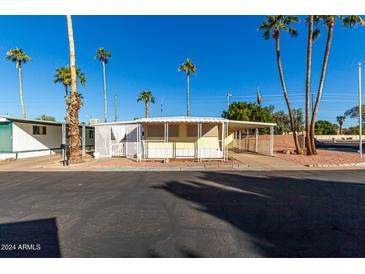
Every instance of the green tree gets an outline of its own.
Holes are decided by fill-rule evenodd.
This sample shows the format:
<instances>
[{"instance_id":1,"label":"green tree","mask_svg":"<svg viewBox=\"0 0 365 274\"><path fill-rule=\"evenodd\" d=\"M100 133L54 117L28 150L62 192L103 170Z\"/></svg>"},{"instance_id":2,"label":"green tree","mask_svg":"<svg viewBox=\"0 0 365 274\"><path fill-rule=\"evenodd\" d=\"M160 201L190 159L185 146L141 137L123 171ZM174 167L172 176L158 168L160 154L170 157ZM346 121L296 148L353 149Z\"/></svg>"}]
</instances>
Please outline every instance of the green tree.
<instances>
[{"instance_id":1,"label":"green tree","mask_svg":"<svg viewBox=\"0 0 365 274\"><path fill-rule=\"evenodd\" d=\"M272 107L263 107L255 103L241 102L234 102L229 105L228 111L223 111L221 115L224 118L232 120L246 121L265 122L273 122L272 113ZM268 129L263 129L259 131L262 133L268 133Z\"/></svg>"},{"instance_id":2,"label":"green tree","mask_svg":"<svg viewBox=\"0 0 365 274\"><path fill-rule=\"evenodd\" d=\"M239 102L234 102L229 105L228 113L227 111L223 111L221 116L224 118L232 120L248 121L265 122L271 122L273 121L271 112L269 108L270 107L262 107L256 104L257 103Z\"/></svg>"},{"instance_id":3,"label":"green tree","mask_svg":"<svg viewBox=\"0 0 365 274\"><path fill-rule=\"evenodd\" d=\"M273 123L274 121L277 125L274 129L274 133L279 135L281 134L290 132L290 125L289 116L282 110L272 114Z\"/></svg>"},{"instance_id":4,"label":"green tree","mask_svg":"<svg viewBox=\"0 0 365 274\"><path fill-rule=\"evenodd\" d=\"M65 104L66 108L65 121L69 123L69 111L71 102L69 98L69 88L71 85L71 71L69 66L65 66L67 67L61 67L56 69L56 75L55 73L53 82L56 84L59 83L63 85L65 89ZM82 86L86 86L86 78L85 74L81 72L80 68L76 68L76 74L79 81ZM83 106L79 105L79 108Z\"/></svg>"},{"instance_id":5,"label":"green tree","mask_svg":"<svg viewBox=\"0 0 365 274\"><path fill-rule=\"evenodd\" d=\"M259 30L263 31L263 36L267 41L271 37L275 40L276 50L276 55L279 74L284 96L288 110L290 121L290 125L293 133L293 137L296 149L296 154L302 154L302 150L300 147L295 127L294 115L291 106L285 82L283 70L281 61L280 42L280 37L281 31L287 32L293 37L297 36L297 30L291 26L299 21L297 16L286 16L280 15L278 16L266 16L266 20L259 26Z\"/></svg>"},{"instance_id":6,"label":"green tree","mask_svg":"<svg viewBox=\"0 0 365 274\"><path fill-rule=\"evenodd\" d=\"M95 56L94 57L95 61L97 59L101 61L102 65L103 76L104 90L104 122L107 122L107 116L108 118L107 111L107 97L106 78L106 66L105 66L108 62L108 58L111 58L111 53L101 47L101 48L98 49Z\"/></svg>"},{"instance_id":7,"label":"green tree","mask_svg":"<svg viewBox=\"0 0 365 274\"><path fill-rule=\"evenodd\" d=\"M359 119L359 110L358 106L355 106L350 109L346 110L344 114L345 117L355 118ZM365 123L365 104L362 104L362 123Z\"/></svg>"},{"instance_id":8,"label":"green tree","mask_svg":"<svg viewBox=\"0 0 365 274\"><path fill-rule=\"evenodd\" d=\"M183 71L186 73L187 79L187 116L190 116L190 75L191 73L196 74L197 70L196 66L192 63L191 59L187 58L183 64L178 68L178 72Z\"/></svg>"},{"instance_id":9,"label":"green tree","mask_svg":"<svg viewBox=\"0 0 365 274\"><path fill-rule=\"evenodd\" d=\"M10 61L15 63L18 71L19 88L20 100L21 103L22 117L26 119L26 115L25 108L23 94L22 70L22 64L24 64L31 61L32 60L30 56L26 55L26 54L22 49L18 48L14 48L7 51L7 54L6 59Z\"/></svg>"},{"instance_id":10,"label":"green tree","mask_svg":"<svg viewBox=\"0 0 365 274\"><path fill-rule=\"evenodd\" d=\"M316 121L316 116L318 111L323 89L329 56L333 34L333 31L336 19L341 19L344 27L352 28L359 25L361 26L364 25L364 20L359 16L353 16L355 15L347 16L336 16L330 15L332 16L315 16L314 20L317 24L322 23L321 25L327 28L327 37L322 66L320 79L319 81L319 85L315 102L312 114L310 128L310 140L312 149L314 154L316 154L316 150L314 138L315 129ZM317 28L315 32L318 36L320 32L320 28Z\"/></svg>"},{"instance_id":11,"label":"green tree","mask_svg":"<svg viewBox=\"0 0 365 274\"><path fill-rule=\"evenodd\" d=\"M349 127L349 134L354 135L359 135L359 126L354 126L356 127ZM362 128L362 134L364 134L365 136L365 129L363 126Z\"/></svg>"},{"instance_id":12,"label":"green tree","mask_svg":"<svg viewBox=\"0 0 365 274\"><path fill-rule=\"evenodd\" d=\"M342 127L344 122L346 118L345 116L337 116L336 118L339 125L339 134L342 135Z\"/></svg>"},{"instance_id":13,"label":"green tree","mask_svg":"<svg viewBox=\"0 0 365 274\"><path fill-rule=\"evenodd\" d=\"M56 121L55 117L49 116L45 114L43 114L41 115L35 119L37 120L46 121L50 121L54 122Z\"/></svg>"},{"instance_id":14,"label":"green tree","mask_svg":"<svg viewBox=\"0 0 365 274\"><path fill-rule=\"evenodd\" d=\"M147 119L149 115L149 102L150 102L154 104L155 102L155 98L152 93L151 91L142 91L139 95L137 101L138 102L144 102L145 104L145 115Z\"/></svg>"},{"instance_id":15,"label":"green tree","mask_svg":"<svg viewBox=\"0 0 365 274\"><path fill-rule=\"evenodd\" d=\"M320 135L332 135L336 134L337 126L336 124L332 124L331 122L324 120L319 120L316 122L315 129L315 134Z\"/></svg>"},{"instance_id":16,"label":"green tree","mask_svg":"<svg viewBox=\"0 0 365 274\"><path fill-rule=\"evenodd\" d=\"M300 132L304 130L304 116L303 112L301 108L297 108L299 109L293 109L294 116L295 122L295 130L298 132Z\"/></svg>"}]
</instances>

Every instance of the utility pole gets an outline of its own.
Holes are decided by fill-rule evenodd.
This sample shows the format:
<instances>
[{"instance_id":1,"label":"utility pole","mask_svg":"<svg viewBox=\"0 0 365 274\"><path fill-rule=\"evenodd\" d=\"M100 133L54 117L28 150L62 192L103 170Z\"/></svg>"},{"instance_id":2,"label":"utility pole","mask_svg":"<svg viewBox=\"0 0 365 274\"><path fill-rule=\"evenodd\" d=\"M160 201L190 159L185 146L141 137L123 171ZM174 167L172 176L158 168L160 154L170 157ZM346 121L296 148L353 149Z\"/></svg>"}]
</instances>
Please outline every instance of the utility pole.
<instances>
[{"instance_id":1,"label":"utility pole","mask_svg":"<svg viewBox=\"0 0 365 274\"><path fill-rule=\"evenodd\" d=\"M361 63L359 63L358 66L358 76L359 94L359 107L358 105L359 113L359 149L361 159L362 157L362 98L361 81Z\"/></svg>"},{"instance_id":2,"label":"utility pole","mask_svg":"<svg viewBox=\"0 0 365 274\"><path fill-rule=\"evenodd\" d=\"M227 99L227 111L228 113L230 103L230 99L228 98L232 97L232 94L229 92L228 91L226 95Z\"/></svg>"},{"instance_id":3,"label":"utility pole","mask_svg":"<svg viewBox=\"0 0 365 274\"><path fill-rule=\"evenodd\" d=\"M115 96L115 117L114 121L116 122L118 119L118 111L117 113L118 107L118 98L119 97Z\"/></svg>"},{"instance_id":4,"label":"utility pole","mask_svg":"<svg viewBox=\"0 0 365 274\"><path fill-rule=\"evenodd\" d=\"M163 105L164 97L162 97L161 100L160 104L161 108L160 110L161 114L160 114L162 118L163 110Z\"/></svg>"}]
</instances>

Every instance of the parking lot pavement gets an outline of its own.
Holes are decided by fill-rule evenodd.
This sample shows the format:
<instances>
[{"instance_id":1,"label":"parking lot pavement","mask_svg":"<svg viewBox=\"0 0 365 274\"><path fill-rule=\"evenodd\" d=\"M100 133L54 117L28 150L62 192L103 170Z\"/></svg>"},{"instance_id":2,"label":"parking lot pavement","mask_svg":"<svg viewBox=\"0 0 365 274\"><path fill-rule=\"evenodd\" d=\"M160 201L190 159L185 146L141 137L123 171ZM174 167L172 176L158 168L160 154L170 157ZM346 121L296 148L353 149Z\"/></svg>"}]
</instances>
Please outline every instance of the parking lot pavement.
<instances>
[{"instance_id":1,"label":"parking lot pavement","mask_svg":"<svg viewBox=\"0 0 365 274\"><path fill-rule=\"evenodd\" d=\"M203 172L8 172L0 173L0 243L8 249L0 251L0 257L365 257L365 170L341 171Z\"/></svg>"}]
</instances>

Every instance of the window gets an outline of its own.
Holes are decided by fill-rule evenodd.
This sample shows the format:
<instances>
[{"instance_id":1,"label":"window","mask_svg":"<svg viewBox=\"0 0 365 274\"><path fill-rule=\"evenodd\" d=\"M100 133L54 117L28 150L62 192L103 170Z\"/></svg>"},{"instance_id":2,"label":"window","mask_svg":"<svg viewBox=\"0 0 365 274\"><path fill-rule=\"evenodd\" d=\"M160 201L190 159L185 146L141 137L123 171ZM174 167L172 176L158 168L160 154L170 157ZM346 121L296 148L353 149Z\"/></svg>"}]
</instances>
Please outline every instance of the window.
<instances>
[{"instance_id":1,"label":"window","mask_svg":"<svg viewBox=\"0 0 365 274\"><path fill-rule=\"evenodd\" d=\"M219 136L218 131L218 127L217 125L209 124L202 124L202 136L209 137L215 137Z\"/></svg>"},{"instance_id":2,"label":"window","mask_svg":"<svg viewBox=\"0 0 365 274\"><path fill-rule=\"evenodd\" d=\"M94 131L93 130L89 130L88 133L89 139L94 139Z\"/></svg>"},{"instance_id":3,"label":"window","mask_svg":"<svg viewBox=\"0 0 365 274\"><path fill-rule=\"evenodd\" d=\"M164 125L148 125L147 128L147 136L150 137L159 137L163 138L164 136Z\"/></svg>"},{"instance_id":4,"label":"window","mask_svg":"<svg viewBox=\"0 0 365 274\"><path fill-rule=\"evenodd\" d=\"M197 124L195 125L187 125L187 137L197 137L198 135L198 126Z\"/></svg>"},{"instance_id":5,"label":"window","mask_svg":"<svg viewBox=\"0 0 365 274\"><path fill-rule=\"evenodd\" d=\"M169 125L168 128L168 137L179 137L179 126L177 125Z\"/></svg>"},{"instance_id":6,"label":"window","mask_svg":"<svg viewBox=\"0 0 365 274\"><path fill-rule=\"evenodd\" d=\"M33 135L44 135L48 134L46 132L46 126L33 126Z\"/></svg>"}]
</instances>

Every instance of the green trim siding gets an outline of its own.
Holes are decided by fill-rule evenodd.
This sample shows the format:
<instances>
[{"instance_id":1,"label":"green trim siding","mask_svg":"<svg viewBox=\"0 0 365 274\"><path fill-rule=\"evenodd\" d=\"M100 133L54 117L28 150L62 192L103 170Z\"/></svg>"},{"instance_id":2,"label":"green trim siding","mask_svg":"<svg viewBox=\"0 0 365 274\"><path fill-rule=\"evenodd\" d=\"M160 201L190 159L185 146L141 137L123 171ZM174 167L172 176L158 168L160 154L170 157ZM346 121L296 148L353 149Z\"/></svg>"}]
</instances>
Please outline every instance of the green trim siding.
<instances>
[{"instance_id":1,"label":"green trim siding","mask_svg":"<svg viewBox=\"0 0 365 274\"><path fill-rule=\"evenodd\" d=\"M0 122L0 152L12 152L13 147L12 146L12 122Z\"/></svg>"}]
</instances>

